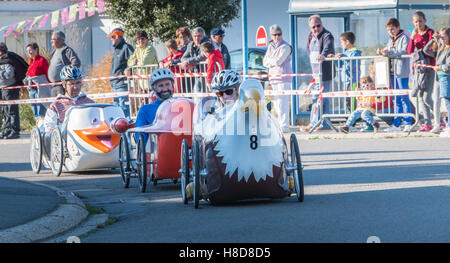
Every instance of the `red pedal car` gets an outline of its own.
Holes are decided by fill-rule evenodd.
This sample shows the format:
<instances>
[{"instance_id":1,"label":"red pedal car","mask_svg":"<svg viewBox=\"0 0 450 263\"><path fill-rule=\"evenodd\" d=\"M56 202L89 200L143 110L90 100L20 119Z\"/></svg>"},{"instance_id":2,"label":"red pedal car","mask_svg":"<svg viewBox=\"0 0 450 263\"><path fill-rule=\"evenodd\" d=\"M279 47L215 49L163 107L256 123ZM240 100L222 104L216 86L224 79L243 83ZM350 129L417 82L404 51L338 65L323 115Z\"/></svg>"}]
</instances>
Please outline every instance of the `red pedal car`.
<instances>
[{"instance_id":1,"label":"red pedal car","mask_svg":"<svg viewBox=\"0 0 450 263\"><path fill-rule=\"evenodd\" d=\"M148 182L152 181L155 186L159 180L169 179L176 183L180 177L179 171L180 167L180 161L173 158L179 158L182 141L185 139L189 145L191 144L192 132L192 116L194 108L194 102L186 98L174 98L164 101L158 108L154 122L150 125L135 127L131 125L123 118L115 120L111 125L113 130L121 134L119 146L119 157L121 176L123 181L124 187L128 188L130 183L130 178L134 177L138 178L140 192L146 192ZM136 133L138 138L136 143L135 137Z\"/></svg>"}]
</instances>

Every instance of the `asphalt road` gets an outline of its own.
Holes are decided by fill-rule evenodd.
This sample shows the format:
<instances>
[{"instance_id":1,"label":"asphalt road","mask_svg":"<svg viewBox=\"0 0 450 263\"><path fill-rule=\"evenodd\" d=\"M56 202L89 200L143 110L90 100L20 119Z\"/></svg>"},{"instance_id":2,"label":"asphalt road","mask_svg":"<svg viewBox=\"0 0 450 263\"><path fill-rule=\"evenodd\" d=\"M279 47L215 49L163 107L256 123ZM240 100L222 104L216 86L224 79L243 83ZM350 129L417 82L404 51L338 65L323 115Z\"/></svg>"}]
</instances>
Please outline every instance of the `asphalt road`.
<instances>
[{"instance_id":1,"label":"asphalt road","mask_svg":"<svg viewBox=\"0 0 450 263\"><path fill-rule=\"evenodd\" d=\"M131 188L123 189L118 170L89 172L73 174L67 173L58 178L54 177L49 170L45 170L39 175L34 175L28 163L28 144L1 144L0 161L7 170L0 170L0 176L36 181L77 193L84 201L98 208L102 208L118 221L113 224L81 238L81 242L352 242L362 243L374 236L382 242L450 242L450 138L399 138L379 139L300 140L299 144L304 167L305 200L300 204L294 196L279 200L253 201L215 207L203 202L197 210L191 205L182 204L179 184L167 183L150 186L148 193L138 193L136 180L132 180Z\"/></svg>"}]
</instances>

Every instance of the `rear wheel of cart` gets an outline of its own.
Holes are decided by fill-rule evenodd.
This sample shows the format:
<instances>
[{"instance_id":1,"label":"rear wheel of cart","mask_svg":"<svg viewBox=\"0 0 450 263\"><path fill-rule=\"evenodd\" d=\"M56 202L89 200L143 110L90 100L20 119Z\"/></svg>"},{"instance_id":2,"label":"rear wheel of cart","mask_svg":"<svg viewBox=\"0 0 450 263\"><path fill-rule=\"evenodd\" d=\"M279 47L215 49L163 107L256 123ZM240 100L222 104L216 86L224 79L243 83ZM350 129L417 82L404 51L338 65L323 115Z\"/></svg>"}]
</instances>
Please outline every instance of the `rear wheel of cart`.
<instances>
[{"instance_id":1,"label":"rear wheel of cart","mask_svg":"<svg viewBox=\"0 0 450 263\"><path fill-rule=\"evenodd\" d=\"M183 139L181 149L181 159L180 157L181 162L180 171L181 181L181 185L182 199L184 204L188 204L188 199L186 193L186 188L189 182L189 176L190 172L189 165L189 148L187 139Z\"/></svg>"},{"instance_id":2,"label":"rear wheel of cart","mask_svg":"<svg viewBox=\"0 0 450 263\"><path fill-rule=\"evenodd\" d=\"M146 156L145 143L144 136L140 134L138 141L137 155L136 160L137 172L139 183L139 190L142 192L146 192L147 184L147 160Z\"/></svg>"},{"instance_id":3,"label":"rear wheel of cart","mask_svg":"<svg viewBox=\"0 0 450 263\"><path fill-rule=\"evenodd\" d=\"M200 151L199 145L197 140L196 139L193 143L193 159L192 164L193 170L194 190L193 197L194 203L194 207L197 209L199 207L200 193L200 177L199 156L199 149Z\"/></svg>"},{"instance_id":4,"label":"rear wheel of cart","mask_svg":"<svg viewBox=\"0 0 450 263\"><path fill-rule=\"evenodd\" d=\"M40 170L41 170L42 162L43 149L42 140L41 134L38 127L34 126L31 132L31 140L30 157L30 161L33 173L39 174Z\"/></svg>"},{"instance_id":5,"label":"rear wheel of cart","mask_svg":"<svg viewBox=\"0 0 450 263\"><path fill-rule=\"evenodd\" d=\"M294 183L295 185L296 195L299 202L303 202L304 196L304 188L302 170L302 166L301 162L300 155L297 138L296 138L295 134L291 134L290 140L291 154L291 159L292 165L296 167L293 171Z\"/></svg>"},{"instance_id":6,"label":"rear wheel of cart","mask_svg":"<svg viewBox=\"0 0 450 263\"><path fill-rule=\"evenodd\" d=\"M128 188L130 183L130 174L131 170L130 157L130 152L128 140L126 135L125 134L121 134L119 146L119 155L120 171L123 184L125 188Z\"/></svg>"}]
</instances>

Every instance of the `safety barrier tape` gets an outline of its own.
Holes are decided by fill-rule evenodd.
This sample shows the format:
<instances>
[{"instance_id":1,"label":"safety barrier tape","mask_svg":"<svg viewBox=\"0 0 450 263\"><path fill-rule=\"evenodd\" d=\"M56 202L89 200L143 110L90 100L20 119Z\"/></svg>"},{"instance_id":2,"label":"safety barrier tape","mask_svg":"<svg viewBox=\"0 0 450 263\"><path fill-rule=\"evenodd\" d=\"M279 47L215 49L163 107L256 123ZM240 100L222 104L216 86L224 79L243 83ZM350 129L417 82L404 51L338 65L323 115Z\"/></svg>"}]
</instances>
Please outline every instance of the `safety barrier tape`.
<instances>
[{"instance_id":1,"label":"safety barrier tape","mask_svg":"<svg viewBox=\"0 0 450 263\"><path fill-rule=\"evenodd\" d=\"M436 66L424 64L415 63L417 64L414 64L415 69L417 67L419 67L432 68L432 69Z\"/></svg>"},{"instance_id":2,"label":"safety barrier tape","mask_svg":"<svg viewBox=\"0 0 450 263\"><path fill-rule=\"evenodd\" d=\"M151 75L118 75L114 76L100 77L85 79L83 79L83 82L97 81L102 80L109 80L121 78L138 79L149 79ZM291 77L298 76L296 77L308 76L312 76L312 74L301 74L293 73L291 74L278 74L274 75L264 74L252 74L242 75L243 77L258 78L272 78L272 77L276 78L285 77ZM63 82L52 82L48 83L34 84L15 86L5 87L0 88L6 90L24 88L28 88L44 86L50 86L61 85ZM176 78L195 77L206 77L208 73L175 73L174 75Z\"/></svg>"},{"instance_id":3,"label":"safety barrier tape","mask_svg":"<svg viewBox=\"0 0 450 263\"><path fill-rule=\"evenodd\" d=\"M285 90L281 91L265 90L264 92L266 96L270 96L297 95L301 96L303 95L319 95L319 99L321 99L320 97L328 98L335 97L349 97L372 96L385 96L408 95L410 90L381 90L359 91L347 91L327 92L323 93L319 91L310 91L306 94L304 90ZM117 92L94 94L88 94L87 96L92 99L103 99L127 96L131 98L148 98L150 94L134 94L126 91L124 92ZM0 100L0 105L25 104L46 103L53 102L57 97L52 97L50 98L29 99L15 100L10 100L4 101ZM175 93L174 97L197 97L215 96L215 93Z\"/></svg>"}]
</instances>

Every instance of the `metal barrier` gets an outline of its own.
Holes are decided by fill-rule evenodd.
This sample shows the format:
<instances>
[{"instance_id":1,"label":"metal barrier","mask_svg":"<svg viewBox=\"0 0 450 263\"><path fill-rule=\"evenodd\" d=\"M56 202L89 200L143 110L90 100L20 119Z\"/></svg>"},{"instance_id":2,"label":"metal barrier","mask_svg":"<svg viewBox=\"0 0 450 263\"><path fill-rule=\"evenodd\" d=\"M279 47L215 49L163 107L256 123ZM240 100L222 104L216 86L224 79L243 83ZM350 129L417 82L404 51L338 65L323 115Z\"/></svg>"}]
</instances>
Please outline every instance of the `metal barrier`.
<instances>
[{"instance_id":1,"label":"metal barrier","mask_svg":"<svg viewBox=\"0 0 450 263\"><path fill-rule=\"evenodd\" d=\"M174 84L174 93L176 94L205 93L210 92L206 84L207 62L202 62L193 66L189 66L188 69L183 69L180 64L173 65L168 68L170 70L175 74L181 74L182 76L176 76ZM136 119L140 106L153 102L157 98L151 95L152 91L150 83L150 78L140 79L128 78L128 89L130 94L129 96L130 118ZM151 75L153 71L159 68L155 63L154 65L136 66L130 68L131 72L131 75ZM220 64L216 62L214 69L214 73L222 70ZM189 73L203 73L202 76L189 76ZM217 66L218 70L215 70Z\"/></svg>"},{"instance_id":2,"label":"metal barrier","mask_svg":"<svg viewBox=\"0 0 450 263\"><path fill-rule=\"evenodd\" d=\"M340 93L333 96L322 96L323 94L336 92L360 90L360 80L362 76L371 76L375 84L375 90L398 90L397 81L391 81L391 78L397 76L390 74L390 65L396 59L390 59L383 56L361 56L359 57L326 58L319 66L320 71L318 75L314 76L316 83L312 90L320 91L322 93L314 96L313 103L311 111L319 111L319 118L312 128L309 132L311 133L325 121L331 128L338 132L338 129L333 125L332 120L339 121L343 119L347 119L357 107L357 97L360 95L343 95ZM401 113L395 112L395 106L400 97L409 95L384 95L376 97L376 112L375 116L378 117L386 122L390 122L388 118L399 117L411 117L415 119L415 123L412 126L413 129L419 122L418 96L415 111L415 113ZM331 63L332 77L331 81L322 82L322 63L325 62ZM410 58L412 56L402 56L400 59ZM325 106L326 112L323 111Z\"/></svg>"}]
</instances>

